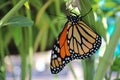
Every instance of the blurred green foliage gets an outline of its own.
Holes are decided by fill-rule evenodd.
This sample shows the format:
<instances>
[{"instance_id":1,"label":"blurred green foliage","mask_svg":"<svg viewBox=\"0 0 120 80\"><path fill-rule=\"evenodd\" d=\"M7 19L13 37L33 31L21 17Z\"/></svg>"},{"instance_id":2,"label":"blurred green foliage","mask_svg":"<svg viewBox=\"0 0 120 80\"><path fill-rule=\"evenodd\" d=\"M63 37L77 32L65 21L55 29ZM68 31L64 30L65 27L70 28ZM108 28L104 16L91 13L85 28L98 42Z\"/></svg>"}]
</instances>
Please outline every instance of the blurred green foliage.
<instances>
[{"instance_id":1,"label":"blurred green foliage","mask_svg":"<svg viewBox=\"0 0 120 80\"><path fill-rule=\"evenodd\" d=\"M1 61L0 69L1 73L0 74L0 78L4 78L2 80L6 79L5 78L5 67L4 58L6 55L15 54L20 54L21 58L21 67L22 71L21 80L24 80L27 72L26 71L27 64L26 63L27 56L29 56L29 63L28 67L29 71L29 80L31 80L32 60L32 54L37 51L41 51L48 50L52 48L52 45L55 39L58 35L62 27L64 26L65 22L65 16L64 11L65 11L62 7L64 6L61 6L66 4L61 0L32 0L28 2L25 3L24 2L28 0L0 0L0 19L1 17L0 24L0 63ZM22 6L23 4L25 5L23 6ZM27 16L25 17L22 16ZM22 7L21 9L21 5Z\"/></svg>"},{"instance_id":2,"label":"blurred green foliage","mask_svg":"<svg viewBox=\"0 0 120 80\"><path fill-rule=\"evenodd\" d=\"M34 23L33 28L32 26L33 33L33 37L34 51L38 50L42 51L48 49L50 49L55 39L58 35L61 29L64 25L65 24L64 20L65 18L64 11L66 10L64 10L59 6L64 5L66 4L62 2L64 1L52 0L40 0L42 1L36 0L32 1L30 1L30 5L31 13L30 12L32 20ZM1 28L4 32L4 29L8 29L7 34L5 31L4 36L5 36L9 34L9 38L8 36L4 41L8 41L3 43L9 43L5 45L8 46L12 39L15 43L15 45L18 45L21 39L18 38L19 35L21 35L22 30L22 26L27 26L31 25L31 22L29 21L25 21L25 19L20 15L26 15L25 7L23 7L17 12L15 12L14 17L15 18L11 18L8 22L3 25L6 26L11 26L9 27ZM18 0L10 0L12 1L5 0L1 0L0 3L1 4L0 9L0 15L1 19L15 4L20 0L16 1ZM20 28L16 26L20 26L21 28ZM17 21L17 20L19 20L18 24ZM14 35L18 35L16 34L20 34L17 36ZM19 17L19 18L17 17L18 15ZM60 10L62 9L63 11ZM12 27L13 26L15 27Z\"/></svg>"},{"instance_id":3,"label":"blurred green foliage","mask_svg":"<svg viewBox=\"0 0 120 80\"><path fill-rule=\"evenodd\" d=\"M65 4L64 0L34 0L30 0L28 5L26 2L18 11L14 12L14 16L13 14L10 19L2 25L3 27L0 26L0 58L2 70L0 67L0 71L4 72L2 75L0 72L0 79L4 77L2 76L5 76L5 69L4 70L3 67L5 68L4 60L4 58L6 55L10 55L7 53L15 54L13 53L17 54L20 53L23 60L24 61L22 61L24 65L22 65L23 69L24 72L25 70L26 64L24 60L29 53L29 49L32 45L33 52L40 51L48 50L51 49L54 42L54 41L60 32L64 25L66 21L65 10ZM107 28L106 24L104 20L111 16L115 17L116 16L116 12L120 11L120 0L90 0L93 10L96 14L96 20L95 25L91 26L93 25L89 26L96 31L98 33L107 41L107 35L106 37L107 32ZM21 0L0 0L0 19L1 19ZM111 70L114 71L119 71L119 68L116 66L119 66L119 57L116 57L115 61L111 67ZM11 53L11 48L10 50L11 45L13 47L14 51L19 51L17 52ZM23 77L25 77L24 73L23 71ZM25 16L27 17L22 17ZM1 26L1 22L0 24Z\"/></svg>"}]
</instances>

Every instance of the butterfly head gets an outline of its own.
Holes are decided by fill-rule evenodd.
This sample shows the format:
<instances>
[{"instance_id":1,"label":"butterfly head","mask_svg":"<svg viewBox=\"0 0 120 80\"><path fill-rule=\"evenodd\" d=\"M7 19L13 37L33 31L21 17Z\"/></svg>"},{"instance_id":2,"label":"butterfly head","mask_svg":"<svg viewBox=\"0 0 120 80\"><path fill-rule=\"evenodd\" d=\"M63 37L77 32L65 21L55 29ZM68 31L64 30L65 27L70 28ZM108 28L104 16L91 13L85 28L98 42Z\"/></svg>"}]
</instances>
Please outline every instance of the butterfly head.
<instances>
[{"instance_id":1,"label":"butterfly head","mask_svg":"<svg viewBox=\"0 0 120 80\"><path fill-rule=\"evenodd\" d=\"M67 17L68 21L72 22L73 26L75 24L80 20L81 20L81 17L78 15L72 12L69 12L67 15Z\"/></svg>"}]
</instances>

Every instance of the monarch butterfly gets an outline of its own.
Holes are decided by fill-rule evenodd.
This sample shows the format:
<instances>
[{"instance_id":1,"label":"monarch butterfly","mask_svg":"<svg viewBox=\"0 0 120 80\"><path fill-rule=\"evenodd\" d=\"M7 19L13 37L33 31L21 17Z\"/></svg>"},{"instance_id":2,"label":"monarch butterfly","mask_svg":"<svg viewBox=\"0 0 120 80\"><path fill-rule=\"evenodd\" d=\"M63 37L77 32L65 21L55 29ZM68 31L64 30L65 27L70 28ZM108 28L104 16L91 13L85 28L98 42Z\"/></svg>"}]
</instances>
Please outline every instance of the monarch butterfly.
<instances>
[{"instance_id":1,"label":"monarch butterfly","mask_svg":"<svg viewBox=\"0 0 120 80\"><path fill-rule=\"evenodd\" d=\"M82 17L74 13L70 12L67 14L67 18L68 20L64 26L63 30L62 31L59 35L58 38L55 43L51 53L51 59L50 66L51 72L52 74L56 74L60 72L65 66L66 64L75 59L84 59L91 56L94 53L98 50L101 44L101 36L100 36L89 27L82 19L83 15Z\"/></svg>"}]
</instances>

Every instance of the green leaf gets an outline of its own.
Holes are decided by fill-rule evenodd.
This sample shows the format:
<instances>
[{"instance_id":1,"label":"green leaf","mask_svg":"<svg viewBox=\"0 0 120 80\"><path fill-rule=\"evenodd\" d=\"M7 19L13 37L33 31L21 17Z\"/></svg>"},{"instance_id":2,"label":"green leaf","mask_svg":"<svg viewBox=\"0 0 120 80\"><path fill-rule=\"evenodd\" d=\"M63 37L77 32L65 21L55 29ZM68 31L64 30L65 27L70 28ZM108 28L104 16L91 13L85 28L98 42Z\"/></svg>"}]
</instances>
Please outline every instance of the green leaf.
<instances>
[{"instance_id":1,"label":"green leaf","mask_svg":"<svg viewBox=\"0 0 120 80\"><path fill-rule=\"evenodd\" d=\"M33 25L33 21L28 19L29 18L27 18L23 16L13 16L15 17L11 17L5 24L4 22L4 26L8 25L13 26L21 26L25 27L28 26L32 26Z\"/></svg>"}]
</instances>

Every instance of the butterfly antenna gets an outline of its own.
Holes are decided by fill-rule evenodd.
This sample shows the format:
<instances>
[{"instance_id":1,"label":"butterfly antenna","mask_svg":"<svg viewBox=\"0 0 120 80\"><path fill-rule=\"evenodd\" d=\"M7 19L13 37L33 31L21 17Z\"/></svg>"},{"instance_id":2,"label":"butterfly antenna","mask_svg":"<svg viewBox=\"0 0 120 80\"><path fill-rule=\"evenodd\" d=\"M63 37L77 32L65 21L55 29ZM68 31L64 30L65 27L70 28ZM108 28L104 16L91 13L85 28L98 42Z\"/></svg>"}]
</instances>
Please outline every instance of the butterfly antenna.
<instances>
[{"instance_id":1,"label":"butterfly antenna","mask_svg":"<svg viewBox=\"0 0 120 80\"><path fill-rule=\"evenodd\" d=\"M84 15L80 17L84 17L91 12L89 11L92 11L92 8Z\"/></svg>"}]
</instances>

